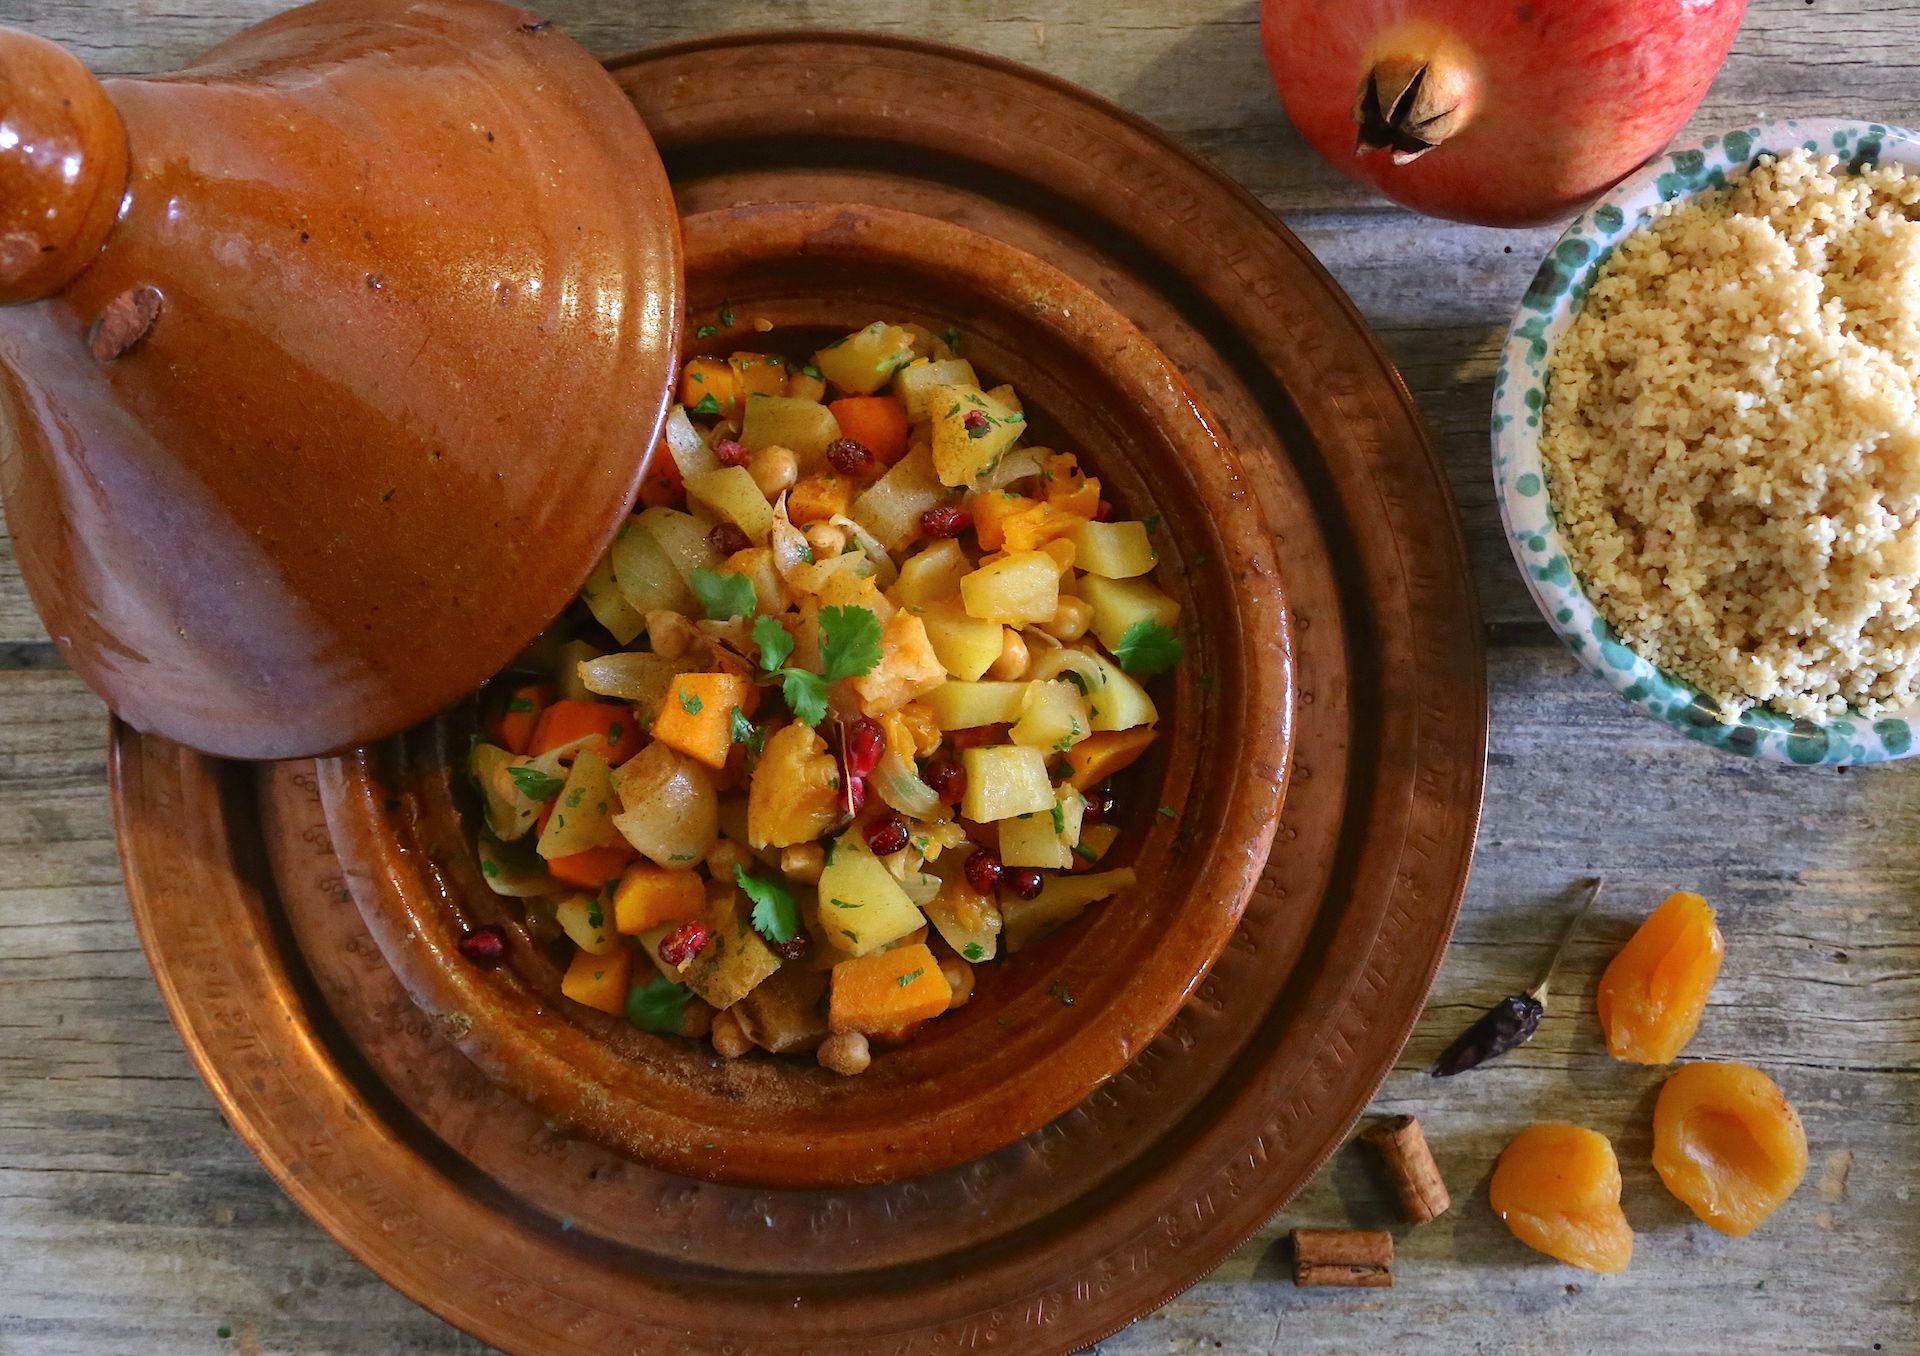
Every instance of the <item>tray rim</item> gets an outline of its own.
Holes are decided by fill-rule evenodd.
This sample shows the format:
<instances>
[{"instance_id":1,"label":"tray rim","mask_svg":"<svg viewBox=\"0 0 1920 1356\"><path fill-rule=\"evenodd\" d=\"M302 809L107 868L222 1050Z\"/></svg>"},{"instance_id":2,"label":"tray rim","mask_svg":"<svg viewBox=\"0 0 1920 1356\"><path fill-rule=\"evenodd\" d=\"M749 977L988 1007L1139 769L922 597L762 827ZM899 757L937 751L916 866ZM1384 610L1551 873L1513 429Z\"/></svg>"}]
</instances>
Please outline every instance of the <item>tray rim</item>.
<instances>
[{"instance_id":1,"label":"tray rim","mask_svg":"<svg viewBox=\"0 0 1920 1356\"><path fill-rule=\"evenodd\" d=\"M1249 191L1146 120L1069 81L1015 61L946 43L839 29L777 29L681 40L624 53L603 63L615 74L634 63L709 49L791 42L846 42L926 54L994 68L1063 95L1171 154L1248 210L1273 222L1272 242L1282 243L1348 324L1349 336L1364 346L1413 434L1450 529L1443 533L1453 563L1453 581L1472 610L1474 625L1463 628L1461 656L1477 670L1471 739L1474 756L1460 769L1472 785L1472 798L1448 875L1449 887L1442 907L1425 912L1441 924L1432 954L1420 969L1421 991L1428 989L1445 953L1470 874L1484 797L1488 710L1484 638L1478 626L1478 601L1450 486L1405 381L1354 304L1302 242ZM238 1131L296 1203L376 1274L456 1326L468 1327L467 1317L449 1317L449 1296L420 1293L391 1277L359 1239L329 1222L338 1218L277 1159L268 1159L235 1110L232 1090L216 1078L208 1051L178 1022L178 988L156 968L156 978L191 1057ZM1090 1340L1102 1340L1189 1290L1223 1258L1260 1231L1289 1198L1281 1198L1253 1226L1239 1231L1233 1247L1205 1249L1213 1258L1205 1267L1170 1284L1153 1286L1154 1299ZM1363 1089L1340 1112L1339 1120L1349 1128L1391 1067L1420 1013L1417 1003L1390 1030L1378 1069L1369 1066ZM130 861L124 822L120 821L124 744L144 738L116 720L111 729L111 766L123 867ZM156 950L144 903L135 903L135 918L151 963ZM1345 1137L1333 1135L1302 1177L1317 1173ZM134 875L127 873L129 896L138 894Z\"/></svg>"}]
</instances>

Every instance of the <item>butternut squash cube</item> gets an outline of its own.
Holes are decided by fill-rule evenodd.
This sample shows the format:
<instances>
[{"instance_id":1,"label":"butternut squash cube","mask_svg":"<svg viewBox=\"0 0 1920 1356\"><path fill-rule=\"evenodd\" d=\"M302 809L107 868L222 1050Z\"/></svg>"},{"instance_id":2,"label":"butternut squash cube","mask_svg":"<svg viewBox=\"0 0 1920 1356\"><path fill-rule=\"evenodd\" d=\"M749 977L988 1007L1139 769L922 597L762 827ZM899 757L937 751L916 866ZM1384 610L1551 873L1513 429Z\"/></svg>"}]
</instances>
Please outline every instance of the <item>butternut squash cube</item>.
<instances>
[{"instance_id":1,"label":"butternut squash cube","mask_svg":"<svg viewBox=\"0 0 1920 1356\"><path fill-rule=\"evenodd\" d=\"M898 1031L948 1010L953 991L929 948L923 942L840 962L833 968L829 1006L829 1028L836 1033L857 1032L876 1034Z\"/></svg>"},{"instance_id":2,"label":"butternut squash cube","mask_svg":"<svg viewBox=\"0 0 1920 1356\"><path fill-rule=\"evenodd\" d=\"M757 706L758 689L750 680L737 674L716 672L682 674L674 681L653 725L654 739L716 770L725 767L731 745L731 716L736 708L750 715Z\"/></svg>"},{"instance_id":3,"label":"butternut squash cube","mask_svg":"<svg viewBox=\"0 0 1920 1356\"><path fill-rule=\"evenodd\" d=\"M575 952L562 981L562 992L568 999L616 1016L623 1012L631 977L632 951L624 947L606 955L595 955L583 950Z\"/></svg>"},{"instance_id":4,"label":"butternut squash cube","mask_svg":"<svg viewBox=\"0 0 1920 1356\"><path fill-rule=\"evenodd\" d=\"M705 891L703 882L695 871L669 869L645 863L636 863L628 868L615 888L613 903L615 928L622 934L636 935L666 924L689 921L699 918L705 909Z\"/></svg>"}]
</instances>

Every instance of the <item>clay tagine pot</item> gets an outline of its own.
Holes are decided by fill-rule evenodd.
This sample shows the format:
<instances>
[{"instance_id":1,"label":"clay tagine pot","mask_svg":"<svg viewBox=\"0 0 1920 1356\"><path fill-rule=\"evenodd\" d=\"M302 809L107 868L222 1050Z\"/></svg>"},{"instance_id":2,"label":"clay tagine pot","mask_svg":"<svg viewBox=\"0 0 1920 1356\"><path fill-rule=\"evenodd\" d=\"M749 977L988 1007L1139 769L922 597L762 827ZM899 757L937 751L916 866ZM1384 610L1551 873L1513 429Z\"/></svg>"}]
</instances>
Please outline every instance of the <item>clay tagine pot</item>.
<instances>
[{"instance_id":1,"label":"clay tagine pot","mask_svg":"<svg viewBox=\"0 0 1920 1356\"><path fill-rule=\"evenodd\" d=\"M629 102L593 57L533 15L486 0L324 0L252 27L173 75L97 81L58 46L0 29L0 480L15 551L34 602L66 660L129 723L220 755L261 758L316 754L393 734L460 699L511 658L574 593L630 504L664 411L678 334L680 247L670 192L653 144Z\"/></svg>"},{"instance_id":2,"label":"clay tagine pot","mask_svg":"<svg viewBox=\"0 0 1920 1356\"><path fill-rule=\"evenodd\" d=\"M473 856L478 810L462 769L478 713L471 702L390 742L319 765L328 824L350 888L376 942L417 1003L471 1059L553 1121L628 1157L689 1176L765 1187L835 1187L916 1177L986 1154L1066 1114L1127 1065L1192 996L1231 937L1266 862L1289 769L1292 703L1289 633L1273 548L1235 454L1172 364L1112 306L1053 268L1001 242L931 217L867 207L805 204L743 207L686 219L690 321L702 324L693 351L802 353L877 318L962 329L968 356L989 383L1012 382L1042 442L1079 452L1124 516L1161 516L1159 581L1180 600L1187 659L1153 687L1163 738L1118 784L1122 833L1111 864L1133 866L1140 881L1042 945L977 970L973 1001L877 1056L865 1075L845 1079L804 1058L755 1054L727 1062L703 1042L647 1033L561 997L558 968L531 940L514 905L490 891ZM483 970L458 953L464 928L503 925L512 939L506 965Z\"/></svg>"}]
</instances>

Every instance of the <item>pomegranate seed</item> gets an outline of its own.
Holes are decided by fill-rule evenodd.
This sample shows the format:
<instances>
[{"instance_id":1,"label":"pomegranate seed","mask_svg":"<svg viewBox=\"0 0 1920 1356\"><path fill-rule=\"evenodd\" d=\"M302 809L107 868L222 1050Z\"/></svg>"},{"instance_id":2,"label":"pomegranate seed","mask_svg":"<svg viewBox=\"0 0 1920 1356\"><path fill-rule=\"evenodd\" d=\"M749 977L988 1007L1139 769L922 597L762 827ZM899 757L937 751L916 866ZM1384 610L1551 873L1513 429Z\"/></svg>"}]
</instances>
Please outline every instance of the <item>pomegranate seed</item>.
<instances>
[{"instance_id":1,"label":"pomegranate seed","mask_svg":"<svg viewBox=\"0 0 1920 1356\"><path fill-rule=\"evenodd\" d=\"M751 547L751 539L744 530L735 524L724 522L716 525L707 535L708 542L717 551L726 557Z\"/></svg>"},{"instance_id":2,"label":"pomegranate seed","mask_svg":"<svg viewBox=\"0 0 1920 1356\"><path fill-rule=\"evenodd\" d=\"M658 950L662 961L677 968L684 966L694 959L705 949L712 939L712 931L706 924L699 922L688 922L671 932L660 942Z\"/></svg>"},{"instance_id":3,"label":"pomegranate seed","mask_svg":"<svg viewBox=\"0 0 1920 1356\"><path fill-rule=\"evenodd\" d=\"M746 466L752 454L739 441L732 439L722 439L713 446L713 454L723 466Z\"/></svg>"},{"instance_id":4,"label":"pomegranate seed","mask_svg":"<svg viewBox=\"0 0 1920 1356\"><path fill-rule=\"evenodd\" d=\"M1110 502L1103 499L1098 501L1094 516L1095 521L1106 522L1111 520L1114 510Z\"/></svg>"},{"instance_id":5,"label":"pomegranate seed","mask_svg":"<svg viewBox=\"0 0 1920 1356\"><path fill-rule=\"evenodd\" d=\"M966 775L960 763L949 754L942 752L931 759L921 768L920 776L942 802L958 805L965 791Z\"/></svg>"},{"instance_id":6,"label":"pomegranate seed","mask_svg":"<svg viewBox=\"0 0 1920 1356\"><path fill-rule=\"evenodd\" d=\"M909 832L903 819L897 815L888 815L868 822L862 831L870 850L877 856L886 856L903 850L909 842Z\"/></svg>"},{"instance_id":7,"label":"pomegranate seed","mask_svg":"<svg viewBox=\"0 0 1920 1356\"><path fill-rule=\"evenodd\" d=\"M863 717L848 728L843 743L843 757L848 773L855 778L864 778L873 771L886 749L886 737L880 725L870 718Z\"/></svg>"},{"instance_id":8,"label":"pomegranate seed","mask_svg":"<svg viewBox=\"0 0 1920 1356\"><path fill-rule=\"evenodd\" d=\"M850 438L841 438L830 443L826 451L826 457L832 469L844 475L859 476L868 473L874 467L875 455L863 444Z\"/></svg>"},{"instance_id":9,"label":"pomegranate seed","mask_svg":"<svg viewBox=\"0 0 1920 1356\"><path fill-rule=\"evenodd\" d=\"M981 848L970 855L964 864L964 873L969 885L981 894L993 894L997 889L1005 871L997 853L989 849Z\"/></svg>"},{"instance_id":10,"label":"pomegranate seed","mask_svg":"<svg viewBox=\"0 0 1920 1356\"><path fill-rule=\"evenodd\" d=\"M863 809L867 799L867 783L865 777L854 777L849 780L848 797L851 813L857 817Z\"/></svg>"},{"instance_id":11,"label":"pomegranate seed","mask_svg":"<svg viewBox=\"0 0 1920 1356\"><path fill-rule=\"evenodd\" d=\"M487 968L494 968L506 958L507 940L504 929L498 926L484 926L465 931L457 945L461 955L474 964Z\"/></svg>"},{"instance_id":12,"label":"pomegranate seed","mask_svg":"<svg viewBox=\"0 0 1920 1356\"><path fill-rule=\"evenodd\" d=\"M1038 896L1044 885L1042 874L1036 867L1007 868L1004 873L1003 882L1008 889L1022 900L1030 900Z\"/></svg>"},{"instance_id":13,"label":"pomegranate seed","mask_svg":"<svg viewBox=\"0 0 1920 1356\"><path fill-rule=\"evenodd\" d=\"M972 517L966 510L955 505L938 505L923 512L920 519L921 530L926 536L934 538L953 538L972 527Z\"/></svg>"},{"instance_id":14,"label":"pomegranate seed","mask_svg":"<svg viewBox=\"0 0 1920 1356\"><path fill-rule=\"evenodd\" d=\"M773 945L772 949L785 961L796 961L804 959L808 952L810 943L807 933L797 932L788 942Z\"/></svg>"},{"instance_id":15,"label":"pomegranate seed","mask_svg":"<svg viewBox=\"0 0 1920 1356\"><path fill-rule=\"evenodd\" d=\"M1083 823L1096 823L1106 819L1113 813L1115 802L1111 781L1101 781L1085 793L1086 804L1083 813Z\"/></svg>"},{"instance_id":16,"label":"pomegranate seed","mask_svg":"<svg viewBox=\"0 0 1920 1356\"><path fill-rule=\"evenodd\" d=\"M991 422L984 410L972 409L963 417L963 426L972 438L984 437L991 427Z\"/></svg>"}]
</instances>

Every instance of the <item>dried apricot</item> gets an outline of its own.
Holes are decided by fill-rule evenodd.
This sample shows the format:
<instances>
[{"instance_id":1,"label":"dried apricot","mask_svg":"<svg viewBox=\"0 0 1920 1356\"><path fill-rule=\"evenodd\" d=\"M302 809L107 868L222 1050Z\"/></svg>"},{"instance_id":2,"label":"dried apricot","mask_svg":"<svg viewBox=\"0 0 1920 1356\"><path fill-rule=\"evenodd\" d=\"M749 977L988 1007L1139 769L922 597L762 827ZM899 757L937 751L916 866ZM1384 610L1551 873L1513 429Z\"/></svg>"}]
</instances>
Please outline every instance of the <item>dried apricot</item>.
<instances>
[{"instance_id":1,"label":"dried apricot","mask_svg":"<svg viewBox=\"0 0 1920 1356\"><path fill-rule=\"evenodd\" d=\"M1598 1014L1611 1056L1640 1064L1663 1064L1674 1060L1696 1032L1722 961L1723 944L1712 907L1698 894L1678 892L1671 895L1645 921L1614 958L1601 978L1597 999Z\"/></svg>"},{"instance_id":2,"label":"dried apricot","mask_svg":"<svg viewBox=\"0 0 1920 1356\"><path fill-rule=\"evenodd\" d=\"M1616 1274L1625 1270L1633 1254L1634 1234L1620 1206L1621 1180L1617 1159L1608 1138L1594 1131L1569 1123L1534 1124L1515 1137L1501 1154L1490 1182L1490 1204L1520 1241L1563 1262L1592 1271Z\"/></svg>"},{"instance_id":3,"label":"dried apricot","mask_svg":"<svg viewBox=\"0 0 1920 1356\"><path fill-rule=\"evenodd\" d=\"M1763 1072L1746 1064L1704 1062L1687 1065L1669 1077L1655 1106L1653 1164L1663 1183L1701 1219L1723 1233L1741 1236L1751 1231L1792 1194L1804 1177L1809 1156L1801 1120L1778 1086Z\"/></svg>"}]
</instances>

